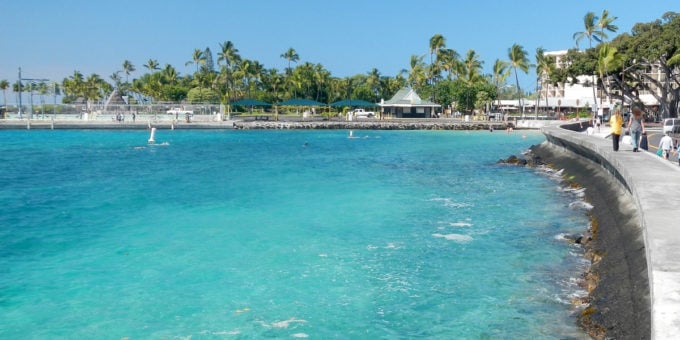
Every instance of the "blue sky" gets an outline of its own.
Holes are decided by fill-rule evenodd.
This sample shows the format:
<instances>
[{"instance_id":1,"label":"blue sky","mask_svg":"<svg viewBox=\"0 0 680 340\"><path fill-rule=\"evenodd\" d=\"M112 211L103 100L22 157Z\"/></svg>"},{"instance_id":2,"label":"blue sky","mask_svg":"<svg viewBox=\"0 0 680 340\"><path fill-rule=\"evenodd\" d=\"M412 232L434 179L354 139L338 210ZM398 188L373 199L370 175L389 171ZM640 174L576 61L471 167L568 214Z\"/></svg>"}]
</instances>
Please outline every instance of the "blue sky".
<instances>
[{"instance_id":1,"label":"blue sky","mask_svg":"<svg viewBox=\"0 0 680 340\"><path fill-rule=\"evenodd\" d=\"M655 21L668 11L680 12L679 3L674 0L572 0L568 1L522 0L451 1L357 0L332 1L318 0L225 0L221 1L127 0L108 1L78 0L51 1L25 0L0 0L0 78L15 82L19 66L25 78L47 78L60 81L77 70L87 75L95 72L107 80L128 58L138 69L131 77L141 76L147 70L141 66L153 57L162 65L170 63L182 74L190 74L194 68L184 64L191 59L193 49L210 47L216 57L221 42L232 41L243 58L258 60L268 68L284 69L288 62L279 56L292 46L298 53L302 62L321 63L335 76L343 77L367 72L376 67L383 75L393 76L407 67L411 55L426 55L425 60L429 62L429 40L435 33L446 37L446 46L463 54L473 48L484 62L484 69L488 74L496 59L507 59L508 50L515 42L525 47L533 63L535 48L542 47L549 51L574 48L573 33L583 30L583 17L589 10L599 15L605 9L617 17L618 33L629 32L635 23ZM520 81L523 88L534 89L535 74L531 70L529 75L522 75Z\"/></svg>"}]
</instances>

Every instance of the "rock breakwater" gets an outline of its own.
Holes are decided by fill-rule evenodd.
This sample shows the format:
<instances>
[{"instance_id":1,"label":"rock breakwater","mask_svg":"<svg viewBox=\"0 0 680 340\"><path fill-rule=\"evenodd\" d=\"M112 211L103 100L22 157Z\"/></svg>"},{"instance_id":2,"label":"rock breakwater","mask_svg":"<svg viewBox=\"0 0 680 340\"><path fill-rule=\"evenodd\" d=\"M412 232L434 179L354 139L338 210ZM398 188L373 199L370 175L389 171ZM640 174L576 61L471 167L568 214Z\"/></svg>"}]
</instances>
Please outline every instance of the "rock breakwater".
<instances>
[{"instance_id":1,"label":"rock breakwater","mask_svg":"<svg viewBox=\"0 0 680 340\"><path fill-rule=\"evenodd\" d=\"M354 122L324 121L295 122L279 121L236 121L233 126L236 129L248 129L252 130L259 129L346 129L369 130L504 130L507 125L503 122L470 122L448 121L376 121Z\"/></svg>"}]
</instances>

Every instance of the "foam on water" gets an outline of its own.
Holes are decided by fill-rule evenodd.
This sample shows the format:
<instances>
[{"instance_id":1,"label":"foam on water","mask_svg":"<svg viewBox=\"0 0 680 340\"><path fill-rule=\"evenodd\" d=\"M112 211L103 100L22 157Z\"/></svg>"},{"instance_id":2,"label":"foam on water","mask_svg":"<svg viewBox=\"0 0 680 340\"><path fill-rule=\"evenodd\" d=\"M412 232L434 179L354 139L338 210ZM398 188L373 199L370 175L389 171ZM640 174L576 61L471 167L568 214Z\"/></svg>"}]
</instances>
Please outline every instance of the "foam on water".
<instances>
[{"instance_id":1,"label":"foam on water","mask_svg":"<svg viewBox=\"0 0 680 340\"><path fill-rule=\"evenodd\" d=\"M541 134L492 134L484 132L418 131L370 131L371 138L347 139L348 131L157 131L156 139L168 143L162 147L135 148L147 141L148 131L2 131L0 161L0 328L0 338L201 338L205 337L282 338L584 338L574 321L573 308L565 303L582 292L570 281L583 273L582 250L554 236L582 234L589 221L582 210L568 208L579 197L555 189L555 181L520 167L496 166L495 162L543 140Z\"/></svg>"},{"instance_id":2,"label":"foam on water","mask_svg":"<svg viewBox=\"0 0 680 340\"><path fill-rule=\"evenodd\" d=\"M456 234L442 234L436 233L431 235L437 238L443 238L450 241L455 241L460 243L464 243L472 241L473 239L472 237L468 235Z\"/></svg>"},{"instance_id":3,"label":"foam on water","mask_svg":"<svg viewBox=\"0 0 680 340\"><path fill-rule=\"evenodd\" d=\"M474 225L468 222L452 222L454 223L449 223L449 226L454 227L470 227Z\"/></svg>"}]
</instances>

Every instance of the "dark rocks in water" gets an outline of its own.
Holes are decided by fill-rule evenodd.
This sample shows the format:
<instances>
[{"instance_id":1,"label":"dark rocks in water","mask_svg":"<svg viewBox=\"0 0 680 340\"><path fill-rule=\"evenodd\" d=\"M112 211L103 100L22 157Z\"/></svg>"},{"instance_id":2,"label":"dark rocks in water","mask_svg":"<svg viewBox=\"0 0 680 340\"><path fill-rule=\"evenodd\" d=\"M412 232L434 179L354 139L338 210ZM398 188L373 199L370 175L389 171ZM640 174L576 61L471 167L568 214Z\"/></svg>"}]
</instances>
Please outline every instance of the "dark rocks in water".
<instances>
[{"instance_id":1,"label":"dark rocks in water","mask_svg":"<svg viewBox=\"0 0 680 340\"><path fill-rule=\"evenodd\" d=\"M530 153L520 158L514 155L512 155L505 159L501 159L496 163L503 164L507 164L532 167L540 166L545 164L542 159L538 156L537 156Z\"/></svg>"},{"instance_id":2,"label":"dark rocks in water","mask_svg":"<svg viewBox=\"0 0 680 340\"><path fill-rule=\"evenodd\" d=\"M519 158L515 155L511 155L506 159L502 159L498 160L498 163L503 164L520 165L525 166L529 163L528 162L527 160L523 158Z\"/></svg>"}]
</instances>

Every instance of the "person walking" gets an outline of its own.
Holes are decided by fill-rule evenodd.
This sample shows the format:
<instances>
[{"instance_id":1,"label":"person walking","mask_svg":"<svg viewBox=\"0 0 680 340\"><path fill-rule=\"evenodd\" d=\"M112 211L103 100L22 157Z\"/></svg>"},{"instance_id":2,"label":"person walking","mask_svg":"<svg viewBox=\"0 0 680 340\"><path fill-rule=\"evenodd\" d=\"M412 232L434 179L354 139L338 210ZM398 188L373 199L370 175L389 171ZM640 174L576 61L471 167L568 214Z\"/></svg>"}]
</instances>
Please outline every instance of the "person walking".
<instances>
[{"instance_id":1,"label":"person walking","mask_svg":"<svg viewBox=\"0 0 680 340\"><path fill-rule=\"evenodd\" d=\"M676 139L677 148L676 152L678 160L678 164L680 165L680 141L679 143Z\"/></svg>"},{"instance_id":2,"label":"person walking","mask_svg":"<svg viewBox=\"0 0 680 340\"><path fill-rule=\"evenodd\" d=\"M638 152L638 150L641 138L641 134L645 132L644 121L643 123L642 113L639 107L635 106L632 110L632 114L629 121L628 128L631 134L632 140L633 152Z\"/></svg>"},{"instance_id":3,"label":"person walking","mask_svg":"<svg viewBox=\"0 0 680 340\"><path fill-rule=\"evenodd\" d=\"M668 160L670 156L670 154L674 147L672 138L670 136L670 132L666 132L666 136L665 134L661 139L659 143L659 147L662 151L662 155L664 159Z\"/></svg>"},{"instance_id":4,"label":"person walking","mask_svg":"<svg viewBox=\"0 0 680 340\"><path fill-rule=\"evenodd\" d=\"M622 115L619 107L616 107L613 114L610 119L610 123L611 133L613 145L613 151L618 151L619 149L620 139L622 131L622 127L624 123L624 119Z\"/></svg>"}]
</instances>

